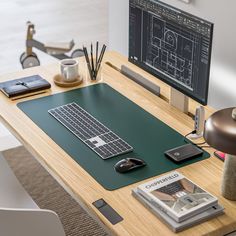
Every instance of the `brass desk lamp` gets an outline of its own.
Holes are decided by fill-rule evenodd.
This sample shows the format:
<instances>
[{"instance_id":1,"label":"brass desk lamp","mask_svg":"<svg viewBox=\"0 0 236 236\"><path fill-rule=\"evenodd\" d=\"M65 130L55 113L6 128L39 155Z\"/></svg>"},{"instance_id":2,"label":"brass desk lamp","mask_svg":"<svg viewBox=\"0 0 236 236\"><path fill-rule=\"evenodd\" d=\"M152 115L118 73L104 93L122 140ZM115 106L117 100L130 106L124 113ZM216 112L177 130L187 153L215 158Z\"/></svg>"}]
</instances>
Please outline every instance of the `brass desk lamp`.
<instances>
[{"instance_id":1,"label":"brass desk lamp","mask_svg":"<svg viewBox=\"0 0 236 236\"><path fill-rule=\"evenodd\" d=\"M205 140L208 144L214 148L227 154L226 155L224 166L223 176L221 189L222 195L226 198L230 200L236 200L236 108L228 108L226 109L220 110L216 112L207 120L205 124L204 135Z\"/></svg>"}]
</instances>

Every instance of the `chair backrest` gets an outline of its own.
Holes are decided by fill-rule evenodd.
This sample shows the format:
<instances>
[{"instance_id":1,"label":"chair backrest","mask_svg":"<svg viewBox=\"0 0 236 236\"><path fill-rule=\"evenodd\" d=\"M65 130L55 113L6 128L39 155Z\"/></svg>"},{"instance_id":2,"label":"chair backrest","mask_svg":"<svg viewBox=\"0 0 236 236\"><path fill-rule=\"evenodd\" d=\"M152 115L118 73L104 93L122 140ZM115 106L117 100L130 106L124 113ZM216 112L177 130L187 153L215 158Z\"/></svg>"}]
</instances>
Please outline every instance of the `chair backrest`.
<instances>
[{"instance_id":1,"label":"chair backrest","mask_svg":"<svg viewBox=\"0 0 236 236\"><path fill-rule=\"evenodd\" d=\"M0 152L0 208L15 208L32 209L36 209L40 208L37 205L25 190L20 183L9 166L2 154Z\"/></svg>"},{"instance_id":2,"label":"chair backrest","mask_svg":"<svg viewBox=\"0 0 236 236\"><path fill-rule=\"evenodd\" d=\"M0 152L0 235L9 236L65 236L65 233L61 223L56 213L52 211L48 210L39 209L37 205L21 185L4 158Z\"/></svg>"},{"instance_id":3,"label":"chair backrest","mask_svg":"<svg viewBox=\"0 0 236 236\"><path fill-rule=\"evenodd\" d=\"M56 213L52 211L39 209L0 209L0 235L9 236L65 236L64 230L60 221Z\"/></svg>"}]
</instances>

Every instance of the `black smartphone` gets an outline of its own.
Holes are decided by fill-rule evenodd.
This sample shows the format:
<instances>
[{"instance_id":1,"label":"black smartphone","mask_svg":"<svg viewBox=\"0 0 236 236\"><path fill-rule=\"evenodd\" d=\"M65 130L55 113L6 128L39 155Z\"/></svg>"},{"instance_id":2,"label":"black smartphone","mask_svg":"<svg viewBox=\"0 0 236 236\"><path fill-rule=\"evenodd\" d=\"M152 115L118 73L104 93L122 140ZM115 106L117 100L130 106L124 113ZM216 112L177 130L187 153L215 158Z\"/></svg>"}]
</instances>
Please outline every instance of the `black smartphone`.
<instances>
[{"instance_id":1,"label":"black smartphone","mask_svg":"<svg viewBox=\"0 0 236 236\"><path fill-rule=\"evenodd\" d=\"M203 154L203 150L196 146L196 145L191 144L187 144L169 150L164 153L166 156L175 162L179 162L187 160L194 157L199 156Z\"/></svg>"}]
</instances>

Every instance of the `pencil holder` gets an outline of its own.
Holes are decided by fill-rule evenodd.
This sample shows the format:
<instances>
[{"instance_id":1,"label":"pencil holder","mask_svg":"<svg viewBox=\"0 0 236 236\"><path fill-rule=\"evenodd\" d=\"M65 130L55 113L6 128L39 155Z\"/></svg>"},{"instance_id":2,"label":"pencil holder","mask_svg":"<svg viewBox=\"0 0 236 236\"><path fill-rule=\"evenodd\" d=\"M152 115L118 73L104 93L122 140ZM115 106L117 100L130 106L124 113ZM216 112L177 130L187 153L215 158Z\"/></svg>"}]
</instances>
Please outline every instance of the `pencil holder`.
<instances>
[{"instance_id":1,"label":"pencil holder","mask_svg":"<svg viewBox=\"0 0 236 236\"><path fill-rule=\"evenodd\" d=\"M100 82L103 80L102 65L100 65L97 71L95 72L97 73L93 73L90 71L88 66L86 62L85 69L86 67L86 74L85 72L86 80L86 81L90 83L93 82L95 83Z\"/></svg>"}]
</instances>

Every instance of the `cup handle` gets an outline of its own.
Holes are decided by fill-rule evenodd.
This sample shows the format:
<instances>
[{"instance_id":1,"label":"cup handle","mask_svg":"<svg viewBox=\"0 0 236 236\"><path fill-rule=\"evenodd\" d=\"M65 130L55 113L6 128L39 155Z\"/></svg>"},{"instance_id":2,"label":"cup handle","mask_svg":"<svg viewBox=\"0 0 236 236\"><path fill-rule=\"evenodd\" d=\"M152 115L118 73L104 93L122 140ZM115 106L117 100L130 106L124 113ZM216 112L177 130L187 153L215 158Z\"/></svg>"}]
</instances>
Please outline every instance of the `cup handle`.
<instances>
[{"instance_id":1,"label":"cup handle","mask_svg":"<svg viewBox=\"0 0 236 236\"><path fill-rule=\"evenodd\" d=\"M63 77L66 79L68 79L68 68L66 67L64 68L63 69Z\"/></svg>"}]
</instances>

